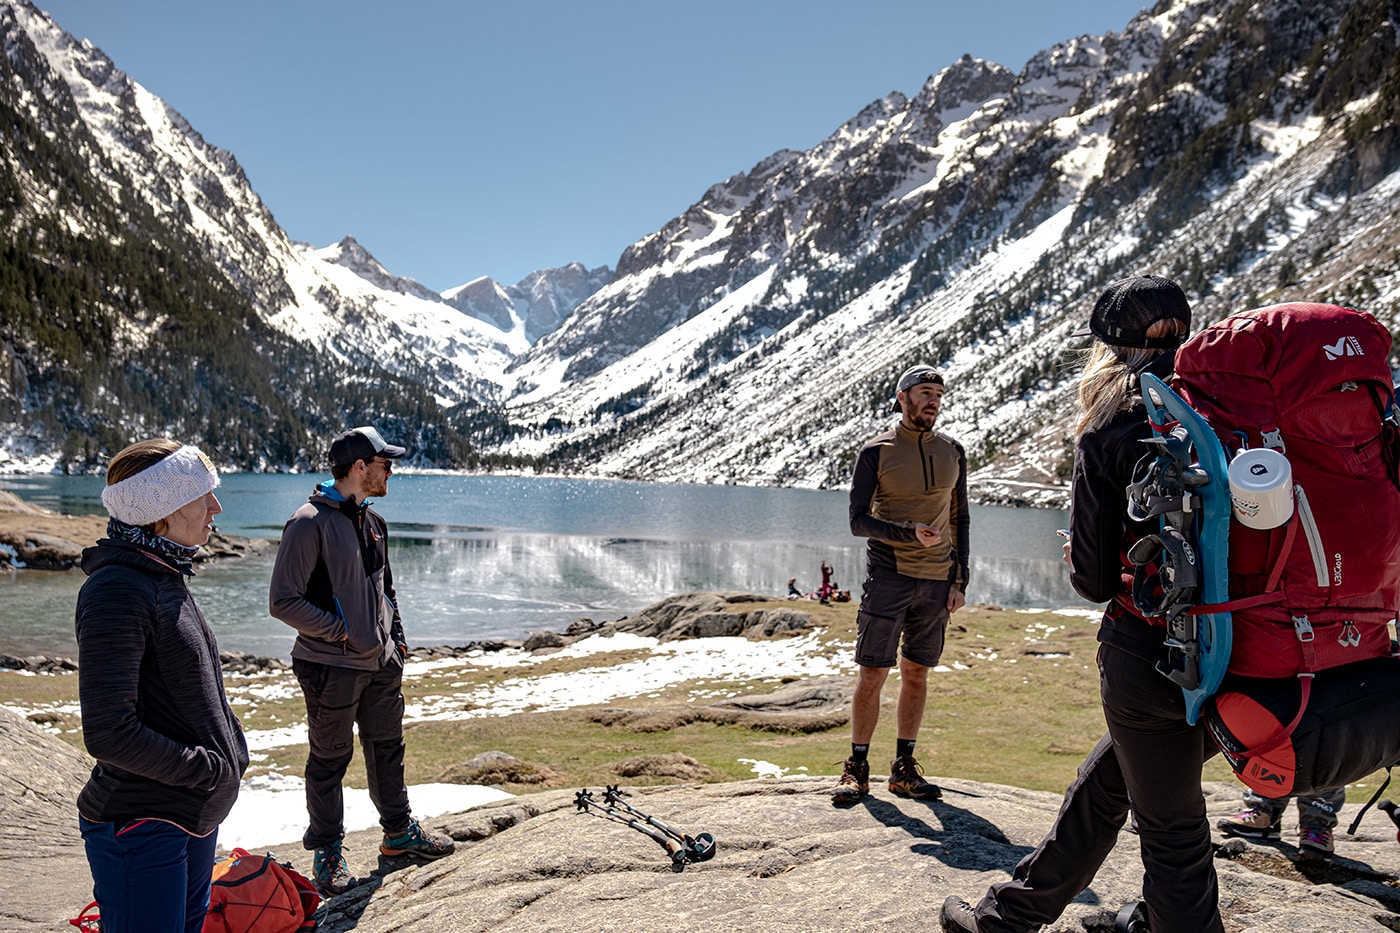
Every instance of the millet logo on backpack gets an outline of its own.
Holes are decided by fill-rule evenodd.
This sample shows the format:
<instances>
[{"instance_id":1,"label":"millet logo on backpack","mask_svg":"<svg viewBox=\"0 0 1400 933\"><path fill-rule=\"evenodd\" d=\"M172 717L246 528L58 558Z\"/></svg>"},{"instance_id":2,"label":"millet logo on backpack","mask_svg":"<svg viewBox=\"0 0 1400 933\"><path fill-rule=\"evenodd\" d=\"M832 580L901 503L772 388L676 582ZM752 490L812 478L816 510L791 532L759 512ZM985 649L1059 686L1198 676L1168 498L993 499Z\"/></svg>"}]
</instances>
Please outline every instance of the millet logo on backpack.
<instances>
[{"instance_id":1,"label":"millet logo on backpack","mask_svg":"<svg viewBox=\"0 0 1400 933\"><path fill-rule=\"evenodd\" d=\"M1346 356L1359 356L1364 355L1360 342L1354 337L1343 337L1334 344L1324 344L1323 349L1329 362Z\"/></svg>"},{"instance_id":2,"label":"millet logo on backpack","mask_svg":"<svg viewBox=\"0 0 1400 933\"><path fill-rule=\"evenodd\" d=\"M1256 764L1252 764L1250 768L1257 780L1263 782L1267 782L1278 785L1283 785L1286 781L1286 777L1263 766Z\"/></svg>"}]
</instances>

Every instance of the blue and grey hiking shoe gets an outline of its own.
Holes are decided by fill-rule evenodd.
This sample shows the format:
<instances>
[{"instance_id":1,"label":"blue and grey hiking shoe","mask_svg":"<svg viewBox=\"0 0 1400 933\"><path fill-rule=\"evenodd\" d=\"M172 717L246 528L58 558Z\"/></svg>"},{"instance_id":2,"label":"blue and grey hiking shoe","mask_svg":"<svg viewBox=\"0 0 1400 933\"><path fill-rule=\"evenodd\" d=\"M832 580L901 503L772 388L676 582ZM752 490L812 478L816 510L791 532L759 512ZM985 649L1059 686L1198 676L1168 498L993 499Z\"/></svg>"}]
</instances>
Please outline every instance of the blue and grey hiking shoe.
<instances>
[{"instance_id":1,"label":"blue and grey hiking shoe","mask_svg":"<svg viewBox=\"0 0 1400 933\"><path fill-rule=\"evenodd\" d=\"M342 850L342 840L337 840L327 845L316 848L314 852L313 863L314 882L322 895L327 897L344 893L359 882L351 875Z\"/></svg>"},{"instance_id":2,"label":"blue and grey hiking shoe","mask_svg":"<svg viewBox=\"0 0 1400 933\"><path fill-rule=\"evenodd\" d=\"M455 848L455 842L448 836L425 832L417 820L412 820L402 833L392 836L386 833L380 847L380 853L386 856L414 855L427 859L436 859L451 854Z\"/></svg>"}]
</instances>

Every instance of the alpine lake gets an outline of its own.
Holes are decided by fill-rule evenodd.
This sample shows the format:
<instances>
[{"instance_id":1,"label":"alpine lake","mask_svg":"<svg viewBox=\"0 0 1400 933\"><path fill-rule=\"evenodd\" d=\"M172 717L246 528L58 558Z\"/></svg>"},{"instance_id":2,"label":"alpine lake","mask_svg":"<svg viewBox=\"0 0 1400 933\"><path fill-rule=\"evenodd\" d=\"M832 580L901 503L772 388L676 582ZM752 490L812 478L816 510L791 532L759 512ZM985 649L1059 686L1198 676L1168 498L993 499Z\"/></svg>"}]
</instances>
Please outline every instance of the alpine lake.
<instances>
[{"instance_id":1,"label":"alpine lake","mask_svg":"<svg viewBox=\"0 0 1400 933\"><path fill-rule=\"evenodd\" d=\"M793 576L804 593L820 585L822 561L833 567L833 582L859 600L864 571L865 540L850 536L846 492L565 478L404 472L391 478L387 495L372 504L389 521L394 582L411 645L462 645L472 641L518 639L539 630L563 631L575 619L614 620L677 593L702 590L745 591L781 597ZM1011 608L1087 606L1070 588L1055 529L1067 523L1064 511L973 506L971 518L971 584L967 600ZM275 547L249 557L201 564L190 585L222 648L287 658L293 632L267 613L267 588ZM0 577L0 654L73 656L73 610L83 573L21 570ZM285 521L325 475L224 474L217 493L224 509L216 524L225 533L276 541ZM102 514L100 476L0 475L0 487L44 508L71 514Z\"/></svg>"}]
</instances>

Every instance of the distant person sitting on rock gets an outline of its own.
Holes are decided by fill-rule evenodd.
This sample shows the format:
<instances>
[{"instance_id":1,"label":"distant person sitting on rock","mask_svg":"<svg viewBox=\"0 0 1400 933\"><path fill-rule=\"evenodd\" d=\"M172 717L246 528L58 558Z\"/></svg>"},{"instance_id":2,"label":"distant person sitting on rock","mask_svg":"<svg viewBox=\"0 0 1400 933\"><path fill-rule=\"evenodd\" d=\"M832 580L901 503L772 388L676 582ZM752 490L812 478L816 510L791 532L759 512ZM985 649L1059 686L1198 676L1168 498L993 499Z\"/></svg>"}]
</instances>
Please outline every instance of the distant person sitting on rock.
<instances>
[{"instance_id":1,"label":"distant person sitting on rock","mask_svg":"<svg viewBox=\"0 0 1400 933\"><path fill-rule=\"evenodd\" d=\"M216 640L186 585L196 552L207 540L221 507L213 491L220 481L212 464L199 449L162 438L133 443L111 459L101 500L111 516L106 537L82 553L82 568L88 577L80 591L76 611L80 699L84 744L97 763L77 800L80 826L104 930L110 933L197 933L202 929L209 900L218 828L234 805L249 757L242 731L225 695Z\"/></svg>"},{"instance_id":2,"label":"distant person sitting on rock","mask_svg":"<svg viewBox=\"0 0 1400 933\"><path fill-rule=\"evenodd\" d=\"M321 483L285 525L273 569L269 597L270 614L298 630L292 653L293 669L305 696L309 747L305 776L309 825L302 842L313 854L315 883L327 895L340 894L355 884L343 854L344 818L342 782L353 755L353 729L358 726L370 794L385 833L379 851L386 856L409 854L431 859L453 852L453 839L425 831L411 815L405 782L402 678L407 649L389 562L386 521L369 507L368 497L385 496L395 460L407 453L403 447L386 443L375 427L357 427L334 438L330 448L332 480Z\"/></svg>"},{"instance_id":3,"label":"distant person sitting on rock","mask_svg":"<svg viewBox=\"0 0 1400 933\"><path fill-rule=\"evenodd\" d=\"M805 595L797 586L795 577L791 577L788 582L788 598L801 598Z\"/></svg>"},{"instance_id":4,"label":"distant person sitting on rock","mask_svg":"<svg viewBox=\"0 0 1400 933\"><path fill-rule=\"evenodd\" d=\"M852 712L852 753L832 794L834 804L847 805L862 799L869 790L869 746L878 722L881 692L898 653L901 680L897 710L895 757L890 765L889 788L895 795L925 800L940 798L939 788L924 779L913 752L926 706L928 670L940 660L950 614L962 607L968 579L969 512L964 451L956 441L933 430L944 395L944 377L932 367L920 365L907 370L896 383L896 397L901 419L895 428L872 439L859 451L848 502L851 533L867 538L867 573L858 617L855 659L859 667ZM830 568L823 562L824 584L830 587Z\"/></svg>"},{"instance_id":5,"label":"distant person sitting on rock","mask_svg":"<svg viewBox=\"0 0 1400 933\"><path fill-rule=\"evenodd\" d=\"M1128 518L1126 489L1153 429L1138 390L1140 372L1150 372L1165 380L1172 376L1176 350L1190 330L1191 312L1185 295L1173 281L1157 276L1139 276L1112 283L1098 298L1085 331L1095 336L1078 383L1079 419L1071 486L1070 535L1062 547L1075 591L1091 602L1107 603L1098 631L1101 702L1108 730L1090 752L1066 792L1054 824L1037 848L1017 864L1009 880L993 885L975 906L955 896L947 898L939 914L943 930L967 933L1029 933L1054 922L1091 883L1118 839L1132 809L1144 871L1142 892L1152 933L1222 933L1214 852L1201 786L1202 763L1216 751L1202 723L1188 725L1181 689L1157 671L1170 658L1162 633L1141 614L1132 595L1133 568L1125 556L1132 543L1158 530L1156 518L1138 523Z\"/></svg>"}]
</instances>

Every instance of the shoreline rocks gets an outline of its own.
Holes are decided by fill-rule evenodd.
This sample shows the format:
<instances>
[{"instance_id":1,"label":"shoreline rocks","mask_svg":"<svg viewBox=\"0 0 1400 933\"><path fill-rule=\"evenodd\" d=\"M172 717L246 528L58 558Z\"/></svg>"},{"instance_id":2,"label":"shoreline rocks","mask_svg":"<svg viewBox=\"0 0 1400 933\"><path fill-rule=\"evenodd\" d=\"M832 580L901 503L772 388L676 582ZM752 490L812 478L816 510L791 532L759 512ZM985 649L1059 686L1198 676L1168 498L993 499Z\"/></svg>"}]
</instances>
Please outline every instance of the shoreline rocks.
<instances>
[{"instance_id":1,"label":"shoreline rocks","mask_svg":"<svg viewBox=\"0 0 1400 933\"><path fill-rule=\"evenodd\" d=\"M424 660L465 656L478 650L487 653L516 648L533 653L545 653L565 647L593 634L631 633L664 641L694 638L719 637L772 638L810 631L814 624L810 613L791 608L742 610L734 608L750 604L781 602L781 597L750 593L701 591L668 597L635 613L611 622L600 623L588 618L581 618L572 623L561 633L545 630L530 633L524 640L474 640L460 646L422 646L409 648L409 659Z\"/></svg>"},{"instance_id":2,"label":"shoreline rocks","mask_svg":"<svg viewBox=\"0 0 1400 933\"><path fill-rule=\"evenodd\" d=\"M107 517L103 515L66 515L33 506L11 493L0 490L0 574L19 570L70 571L77 568L82 550L106 535ZM196 562L245 556L261 552L273 544L269 540L231 535L216 530L195 558Z\"/></svg>"},{"instance_id":3,"label":"shoreline rocks","mask_svg":"<svg viewBox=\"0 0 1400 933\"><path fill-rule=\"evenodd\" d=\"M814 623L809 613L789 608L736 611L725 607L778 601L776 597L734 592L696 592L670 597L614 622L600 623L588 618L577 619L562 634L546 630L532 633L524 640L474 640L462 645L421 646L409 648L408 659L421 661L464 657L476 652L493 653L509 649L521 649L531 653L548 653L598 633L630 632L664 641L692 638L738 636L753 639L779 637L809 631ZM225 673L251 675L288 670L291 666L284 658L255 655L248 652L220 650L220 663ZM78 670L78 663L69 657L41 655L22 657L0 654L0 668L53 674L72 673Z\"/></svg>"}]
</instances>

